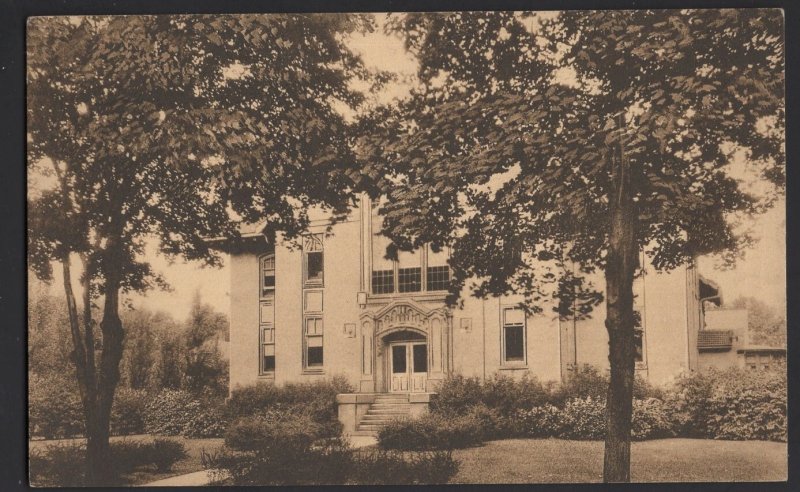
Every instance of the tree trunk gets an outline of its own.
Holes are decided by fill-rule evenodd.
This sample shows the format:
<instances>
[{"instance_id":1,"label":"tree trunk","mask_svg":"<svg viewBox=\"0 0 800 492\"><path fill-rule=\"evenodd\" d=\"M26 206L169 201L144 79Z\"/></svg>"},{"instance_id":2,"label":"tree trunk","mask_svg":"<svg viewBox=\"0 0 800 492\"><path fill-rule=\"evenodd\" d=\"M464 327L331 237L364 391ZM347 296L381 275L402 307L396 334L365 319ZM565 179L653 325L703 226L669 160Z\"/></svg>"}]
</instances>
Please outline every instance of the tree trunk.
<instances>
[{"instance_id":1,"label":"tree trunk","mask_svg":"<svg viewBox=\"0 0 800 492\"><path fill-rule=\"evenodd\" d=\"M606 432L604 459L604 483L630 482L630 443L634 374L635 368L634 347L633 281L638 262L638 244L636 234L637 216L631 188L630 167L620 143L619 154L613 170L614 193L609 201L611 215L606 268L606 300L607 314L605 322L609 337L610 379L606 402Z\"/></svg>"},{"instance_id":2,"label":"tree trunk","mask_svg":"<svg viewBox=\"0 0 800 492\"><path fill-rule=\"evenodd\" d=\"M102 351L100 355L99 370L97 377L97 393L94 417L87 427L87 465L89 484L99 486L110 486L113 478L113 472L109 441L111 409L116 388L120 377L119 366L123 351L123 329L119 314L119 295L122 273L117 241L109 238L104 265L104 274L105 280L103 317L100 324L102 335Z\"/></svg>"}]
</instances>

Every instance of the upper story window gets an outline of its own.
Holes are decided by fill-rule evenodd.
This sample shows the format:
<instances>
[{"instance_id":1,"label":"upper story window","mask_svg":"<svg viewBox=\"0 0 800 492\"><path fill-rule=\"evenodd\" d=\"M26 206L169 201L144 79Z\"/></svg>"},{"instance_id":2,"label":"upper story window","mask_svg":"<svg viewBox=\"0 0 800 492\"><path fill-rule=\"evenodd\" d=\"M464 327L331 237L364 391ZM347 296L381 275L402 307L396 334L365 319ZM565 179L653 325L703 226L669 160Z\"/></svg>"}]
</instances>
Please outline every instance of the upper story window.
<instances>
[{"instance_id":1,"label":"upper story window","mask_svg":"<svg viewBox=\"0 0 800 492\"><path fill-rule=\"evenodd\" d=\"M523 310L519 308L505 308L502 313L503 317L503 342L502 346L503 352L503 362L508 363L525 363L526 331L526 323L525 314Z\"/></svg>"},{"instance_id":2,"label":"upper story window","mask_svg":"<svg viewBox=\"0 0 800 492\"><path fill-rule=\"evenodd\" d=\"M324 275L324 263L322 234L310 234L304 238L303 244L304 266L304 285L309 286L319 286L323 285Z\"/></svg>"},{"instance_id":3,"label":"upper story window","mask_svg":"<svg viewBox=\"0 0 800 492\"><path fill-rule=\"evenodd\" d=\"M373 214L373 230L372 249L371 294L411 293L427 291L444 291L449 288L450 280L450 272L447 262L448 256L445 250L435 251L429 246L410 252L400 251L396 261L385 258L386 251L391 241L379 233L381 226L381 218Z\"/></svg>"},{"instance_id":4,"label":"upper story window","mask_svg":"<svg viewBox=\"0 0 800 492\"><path fill-rule=\"evenodd\" d=\"M263 298L274 294L275 288L275 256L271 254L261 258L260 261L261 297Z\"/></svg>"}]
</instances>

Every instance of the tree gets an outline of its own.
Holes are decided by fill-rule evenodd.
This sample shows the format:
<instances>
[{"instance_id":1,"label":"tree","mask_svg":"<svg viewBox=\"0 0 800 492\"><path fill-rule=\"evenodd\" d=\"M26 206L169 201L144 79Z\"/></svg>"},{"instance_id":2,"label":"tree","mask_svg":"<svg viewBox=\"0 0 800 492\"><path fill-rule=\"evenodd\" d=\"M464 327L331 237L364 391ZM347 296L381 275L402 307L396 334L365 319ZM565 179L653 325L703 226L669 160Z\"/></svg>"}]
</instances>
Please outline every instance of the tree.
<instances>
[{"instance_id":1,"label":"tree","mask_svg":"<svg viewBox=\"0 0 800 492\"><path fill-rule=\"evenodd\" d=\"M96 486L109 483L109 418L123 350L124 329L119 313L121 294L167 286L142 256L146 242L157 237L161 253L216 265L221 259L204 239L223 236L236 239L239 223L268 220L270 230L281 229L291 239L308 225L307 209L315 204L342 213L352 201L351 186L342 164L351 161L349 126L332 106L337 102L353 110L364 97L349 86L355 77L372 81L358 58L344 46L344 34L373 27L362 15L284 15L194 16L45 17L31 19L28 26L28 128L30 189L28 227L30 265L40 279L52 278L52 261L61 266L69 317L75 366L86 420L88 481ZM73 289L72 260L80 259L81 313ZM96 327L94 310L102 313Z\"/></svg>"},{"instance_id":2,"label":"tree","mask_svg":"<svg viewBox=\"0 0 800 492\"><path fill-rule=\"evenodd\" d=\"M607 398L604 481L621 483L630 479L630 433L634 371L633 279L640 269L638 254L643 249L655 269L667 271L707 253L720 253L729 263L753 240L746 234L733 234L732 218L765 210L782 189L784 176L783 131L783 18L779 10L713 10L561 12L552 17L523 13L408 14L394 19L389 29L404 36L407 49L419 59L420 88L399 105L379 109L361 123L369 134L358 142L366 177L361 187L375 194L385 193L383 234L404 251L430 243L434 249L449 244L453 274L449 302L455 302L469 278L474 296L523 293L527 310L542 311L545 301L552 301L559 316L584 316L605 299L609 340L610 381ZM758 194L730 172L731 158L738 151L768 193ZM585 277L595 271L605 272L605 288L592 285Z\"/></svg>"},{"instance_id":3,"label":"tree","mask_svg":"<svg viewBox=\"0 0 800 492\"><path fill-rule=\"evenodd\" d=\"M202 303L199 292L195 296L184 333L186 386L190 391L197 392L207 390L217 395L223 395L227 389L228 375L228 366L219 349L219 342L228 331L228 319L224 314L215 312L210 305Z\"/></svg>"},{"instance_id":4,"label":"tree","mask_svg":"<svg viewBox=\"0 0 800 492\"><path fill-rule=\"evenodd\" d=\"M748 312L748 330L749 340L755 344L762 344L777 347L786 347L786 320L784 314L765 303L753 297L739 297L732 302L731 306L736 309L746 309Z\"/></svg>"}]
</instances>

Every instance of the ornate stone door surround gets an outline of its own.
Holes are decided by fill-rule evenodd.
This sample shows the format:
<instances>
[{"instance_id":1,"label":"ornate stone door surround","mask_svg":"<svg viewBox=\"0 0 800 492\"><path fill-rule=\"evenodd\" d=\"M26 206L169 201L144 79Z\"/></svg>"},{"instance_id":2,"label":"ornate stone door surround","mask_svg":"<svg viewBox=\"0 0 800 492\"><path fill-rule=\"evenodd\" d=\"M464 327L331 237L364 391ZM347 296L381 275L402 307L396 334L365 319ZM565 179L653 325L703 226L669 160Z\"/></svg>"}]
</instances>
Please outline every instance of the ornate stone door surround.
<instances>
[{"instance_id":1,"label":"ornate stone door surround","mask_svg":"<svg viewBox=\"0 0 800 492\"><path fill-rule=\"evenodd\" d=\"M429 308L409 298L391 300L388 304L370 309L369 305L360 315L359 329L361 352L361 378L359 392L381 392L388 391L386 362L387 358L385 337L394 333L406 331L424 336L428 345L429 388L435 388L437 382L442 380L452 369L452 318L450 310L445 307Z\"/></svg>"}]
</instances>

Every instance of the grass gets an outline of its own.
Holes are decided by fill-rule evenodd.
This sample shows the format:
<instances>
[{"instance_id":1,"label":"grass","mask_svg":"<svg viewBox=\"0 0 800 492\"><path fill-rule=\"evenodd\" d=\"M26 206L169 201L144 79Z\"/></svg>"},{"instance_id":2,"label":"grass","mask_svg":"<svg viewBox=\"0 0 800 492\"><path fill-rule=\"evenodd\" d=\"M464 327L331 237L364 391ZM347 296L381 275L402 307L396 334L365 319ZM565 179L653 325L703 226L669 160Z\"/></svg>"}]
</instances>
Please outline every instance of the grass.
<instances>
[{"instance_id":1,"label":"grass","mask_svg":"<svg viewBox=\"0 0 800 492\"><path fill-rule=\"evenodd\" d=\"M675 482L782 481L787 479L787 445L783 443L756 441L725 441L694 439L664 439L633 443L631 472L633 482ZM459 472L452 478L451 483L575 483L602 482L603 443L598 441L573 441L554 439L513 439L487 442L484 446L454 451L454 457L460 461ZM161 479L203 470L199 459L201 451L214 452L222 446L222 439L193 439L178 438L185 444L189 457L175 464L170 472L160 474L149 468L141 469L122 477L126 485L140 485ZM29 448L43 447L57 441L32 441ZM142 435L111 439L124 439L151 440L151 436Z\"/></svg>"},{"instance_id":2,"label":"grass","mask_svg":"<svg viewBox=\"0 0 800 492\"><path fill-rule=\"evenodd\" d=\"M200 457L202 450L212 453L220 448L224 440L220 438L190 439L179 437L171 437L185 444L188 457L174 464L170 471L161 473L157 472L154 467L146 467L140 468L131 473L122 476L123 485L141 485L158 480L203 470ZM43 440L29 441L29 450L45 449L48 445L61 443L80 442L85 442L85 439L70 439L66 440ZM137 435L133 436L112 437L111 442L124 440L135 441L152 441L155 436L145 435ZM75 466L83 466L79 462Z\"/></svg>"},{"instance_id":3,"label":"grass","mask_svg":"<svg viewBox=\"0 0 800 492\"><path fill-rule=\"evenodd\" d=\"M785 443L754 441L726 441L691 439L665 439L632 443L631 473L633 482L650 482L783 481L787 479L787 447ZM450 483L577 483L602 481L603 455L603 443L598 441L572 441L553 439L514 439L488 442L484 446L455 451L454 455L461 463L457 474Z\"/></svg>"}]
</instances>

